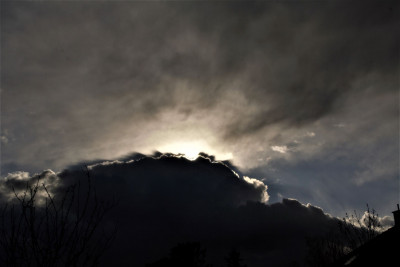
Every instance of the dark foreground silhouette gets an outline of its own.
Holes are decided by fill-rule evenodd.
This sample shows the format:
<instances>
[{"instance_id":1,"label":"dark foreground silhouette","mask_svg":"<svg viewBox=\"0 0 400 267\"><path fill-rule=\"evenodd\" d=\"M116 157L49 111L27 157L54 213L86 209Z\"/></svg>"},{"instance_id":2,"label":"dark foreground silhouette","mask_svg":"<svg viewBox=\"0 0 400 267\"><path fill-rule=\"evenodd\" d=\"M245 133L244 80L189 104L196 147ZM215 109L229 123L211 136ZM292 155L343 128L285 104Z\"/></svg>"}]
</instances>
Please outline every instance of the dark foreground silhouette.
<instances>
[{"instance_id":1,"label":"dark foreground silhouette","mask_svg":"<svg viewBox=\"0 0 400 267\"><path fill-rule=\"evenodd\" d=\"M132 266L200 266L209 266L250 267L305 265L306 255L310 260L308 266L325 266L333 261L324 254L331 251L343 252L352 242L341 236L340 222L347 233L364 233L356 228L326 214L319 208L309 205L305 205L294 199L283 199L281 203L265 204L267 186L260 181L238 175L226 164L204 157L192 161L172 155L163 155L159 157L145 157L140 159L115 162L101 162L90 167L90 174L94 183L89 183L87 172L72 168L57 174L49 171L30 177L12 177L0 183L0 204L4 207L0 221L1 247L0 256L1 266ZM240 254L228 250L232 247L239 248ZM117 205L108 205L115 198L119 199ZM197 243L191 241L200 241L204 248Z\"/></svg>"},{"instance_id":2,"label":"dark foreground silhouette","mask_svg":"<svg viewBox=\"0 0 400 267\"><path fill-rule=\"evenodd\" d=\"M146 263L145 267L212 267L213 265L206 262L206 249L202 247L199 242L195 242L191 243L186 243L178 244L176 247L172 248L168 257L165 257L153 263L147 264ZM242 264L242 259L238 250L232 249L228 255L225 259L226 263L225 267L246 267L246 265Z\"/></svg>"}]
</instances>

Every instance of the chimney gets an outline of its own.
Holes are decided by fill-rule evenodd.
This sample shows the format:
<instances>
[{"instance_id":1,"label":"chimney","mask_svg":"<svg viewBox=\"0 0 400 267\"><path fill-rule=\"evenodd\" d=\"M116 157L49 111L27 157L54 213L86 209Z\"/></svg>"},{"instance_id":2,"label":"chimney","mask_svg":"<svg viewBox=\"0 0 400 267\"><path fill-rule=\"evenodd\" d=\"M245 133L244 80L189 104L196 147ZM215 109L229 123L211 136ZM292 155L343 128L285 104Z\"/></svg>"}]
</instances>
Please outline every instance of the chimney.
<instances>
[{"instance_id":1,"label":"chimney","mask_svg":"<svg viewBox=\"0 0 400 267\"><path fill-rule=\"evenodd\" d=\"M395 226L393 227L400 227L400 208L398 203L397 206L397 210L392 212L394 216Z\"/></svg>"}]
</instances>

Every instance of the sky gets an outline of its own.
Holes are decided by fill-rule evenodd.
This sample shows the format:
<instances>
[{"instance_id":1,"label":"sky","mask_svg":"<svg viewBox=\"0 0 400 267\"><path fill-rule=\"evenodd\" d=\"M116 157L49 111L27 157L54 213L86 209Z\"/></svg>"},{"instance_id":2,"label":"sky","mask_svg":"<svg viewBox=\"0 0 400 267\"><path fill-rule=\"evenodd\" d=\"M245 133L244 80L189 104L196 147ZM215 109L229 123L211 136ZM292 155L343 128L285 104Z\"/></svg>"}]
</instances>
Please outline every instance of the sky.
<instances>
[{"instance_id":1,"label":"sky","mask_svg":"<svg viewBox=\"0 0 400 267\"><path fill-rule=\"evenodd\" d=\"M152 155L156 152L182 154L193 160L200 151L233 170L241 177L250 177L264 184L269 204L282 205L288 199L321 208L327 213L339 217L352 210L364 211L367 203L383 216L389 216L400 201L399 151L399 6L397 1L206 1L1 1L1 163L0 176L4 180L22 176L28 178L47 170L57 173L85 164L119 160L126 163L137 154Z\"/></svg>"}]
</instances>

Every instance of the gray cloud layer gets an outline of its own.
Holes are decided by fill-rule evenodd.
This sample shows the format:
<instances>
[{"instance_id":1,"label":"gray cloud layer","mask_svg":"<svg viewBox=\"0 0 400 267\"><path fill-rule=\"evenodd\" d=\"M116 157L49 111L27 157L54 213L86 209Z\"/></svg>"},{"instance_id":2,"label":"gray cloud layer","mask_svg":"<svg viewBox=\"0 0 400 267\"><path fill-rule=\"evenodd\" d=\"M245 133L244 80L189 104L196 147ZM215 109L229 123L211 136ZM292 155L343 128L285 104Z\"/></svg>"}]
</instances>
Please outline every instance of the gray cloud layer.
<instances>
[{"instance_id":1,"label":"gray cloud layer","mask_svg":"<svg viewBox=\"0 0 400 267\"><path fill-rule=\"evenodd\" d=\"M252 170L262 177L278 181L277 187L287 186L288 194L298 194L299 198L328 206L335 211L365 202L372 196L378 198L371 188L379 188L388 203L376 202L379 208L397 201L398 195L393 188L398 188L398 106L399 38L397 34L399 7L397 1L275 2L190 3L98 2L92 3L2 2L2 89L1 108L2 176L10 171L23 170L37 171L45 167L59 170L72 163L97 158L117 158L133 151L148 153L154 150L180 150L173 144L199 142L200 150L221 158L231 155L234 163L243 169ZM351 191L364 186L363 194L353 198ZM327 180L334 186L328 188L324 186ZM298 192L288 188L298 187Z\"/></svg>"}]
</instances>

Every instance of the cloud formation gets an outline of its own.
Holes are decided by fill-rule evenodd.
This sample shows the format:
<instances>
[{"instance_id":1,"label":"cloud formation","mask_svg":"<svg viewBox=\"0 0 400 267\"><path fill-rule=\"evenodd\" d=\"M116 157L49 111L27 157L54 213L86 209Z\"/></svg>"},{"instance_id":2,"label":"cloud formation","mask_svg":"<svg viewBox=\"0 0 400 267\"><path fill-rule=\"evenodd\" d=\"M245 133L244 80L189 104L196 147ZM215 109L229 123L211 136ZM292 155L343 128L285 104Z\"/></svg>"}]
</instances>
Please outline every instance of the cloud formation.
<instances>
[{"instance_id":1,"label":"cloud formation","mask_svg":"<svg viewBox=\"0 0 400 267\"><path fill-rule=\"evenodd\" d=\"M337 225L337 220L326 214L320 208L310 205L304 205L293 199L284 199L281 203L265 204L267 187L261 181L246 177L239 177L224 164L201 157L194 161L180 157L164 155L158 158L146 157L136 160L101 162L91 165L89 171L95 185L98 196L104 199L116 197L119 203L111 212L106 219L118 223L118 232L114 247L101 263L105 266L112 264L123 266L140 266L147 262L152 262L167 254L168 250L180 242L200 241L208 250L208 259L212 262L221 263L224 257L233 246L239 248L247 263L252 266L264 266L266 262L273 264L288 264L292 261L302 261L305 254L305 237L309 236L322 235ZM1 180L1 200L3 205L11 184L15 186L21 181L34 183L39 176L54 195L61 194L66 187L77 182L86 180L84 171L71 168L56 174L48 170L39 175L29 176L25 173L14 173Z\"/></svg>"},{"instance_id":2,"label":"cloud formation","mask_svg":"<svg viewBox=\"0 0 400 267\"><path fill-rule=\"evenodd\" d=\"M80 3L76 2L3 2L1 10L2 87L1 102L1 175L20 170L37 172L47 167L59 171L71 164L102 158L118 158L133 152L150 153L155 150L182 154L182 149L192 147L190 153L204 151L221 159L229 159L242 170L258 174L253 176L278 181L272 188L284 188L277 193L323 206L336 213L347 208L362 208L371 197L376 208L387 214L398 199L399 126L398 79L399 66L398 1L355 1L350 5L346 1L256 2L213 3L203 2L169 2L165 3L125 2Z\"/></svg>"}]
</instances>

